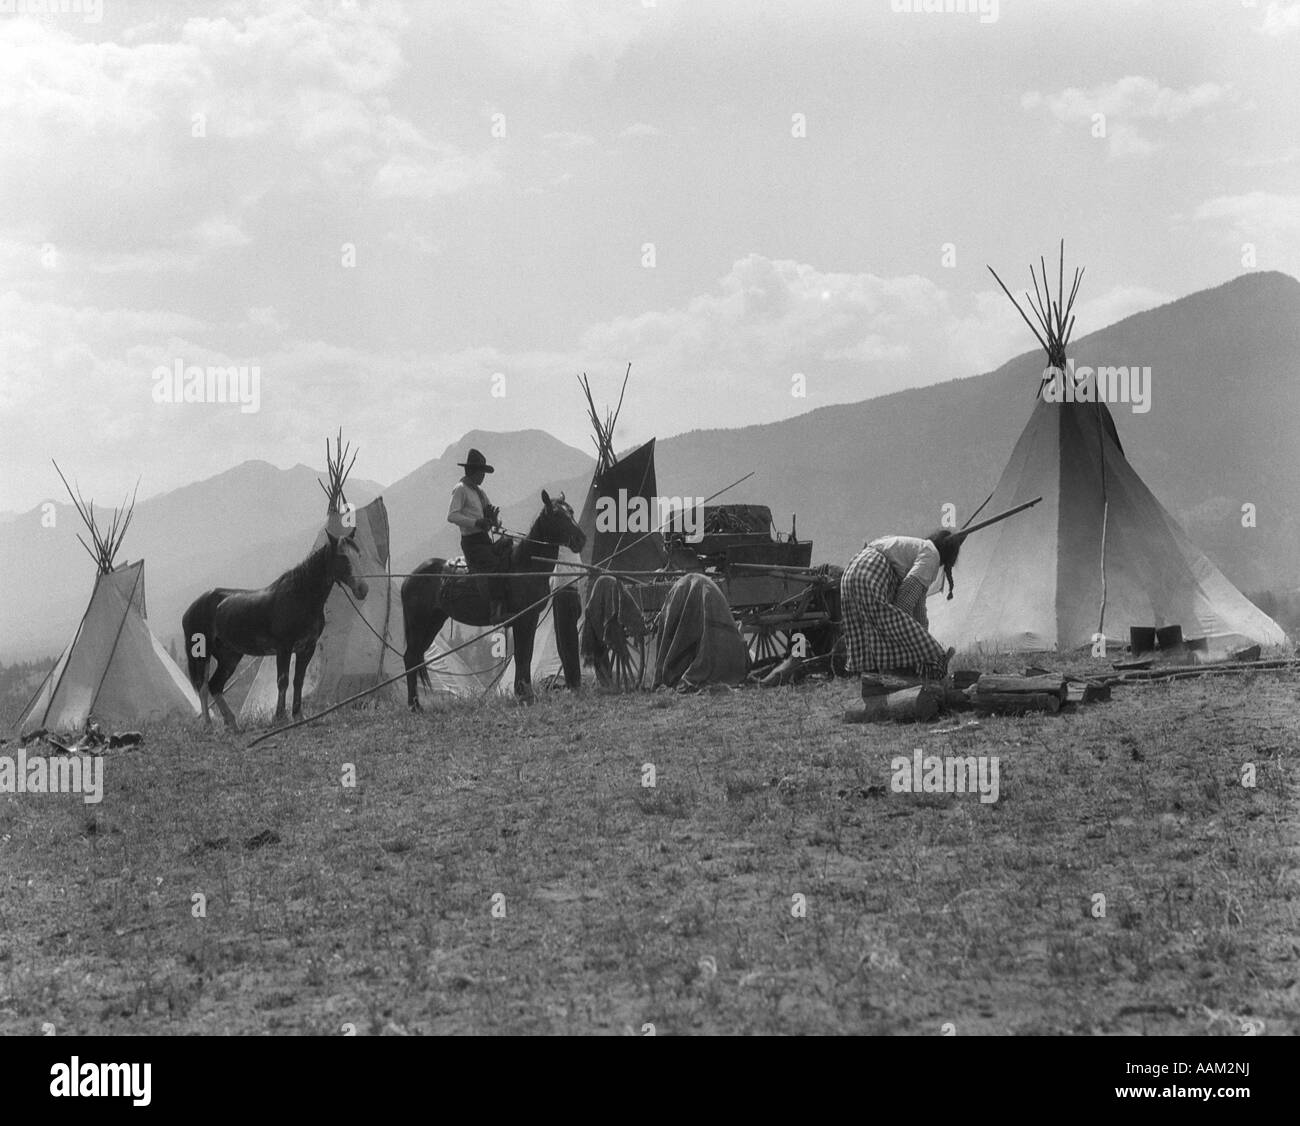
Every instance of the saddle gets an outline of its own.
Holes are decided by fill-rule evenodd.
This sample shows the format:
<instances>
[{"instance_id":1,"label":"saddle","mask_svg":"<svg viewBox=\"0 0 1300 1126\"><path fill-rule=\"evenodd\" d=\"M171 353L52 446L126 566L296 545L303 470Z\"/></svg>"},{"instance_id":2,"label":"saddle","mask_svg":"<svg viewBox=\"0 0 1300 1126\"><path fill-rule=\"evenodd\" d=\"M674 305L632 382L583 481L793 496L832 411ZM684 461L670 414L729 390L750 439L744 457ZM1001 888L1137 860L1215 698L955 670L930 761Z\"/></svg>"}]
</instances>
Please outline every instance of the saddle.
<instances>
[{"instance_id":1,"label":"saddle","mask_svg":"<svg viewBox=\"0 0 1300 1126\"><path fill-rule=\"evenodd\" d=\"M472 571L463 555L447 560L444 564L443 602L448 606L457 605L464 616L461 620L470 620L482 617L484 625L487 621L488 608L481 595L475 576L480 574L510 572L512 542L505 538L493 542L494 564L490 571L486 570ZM508 593L510 579L501 580Z\"/></svg>"},{"instance_id":2,"label":"saddle","mask_svg":"<svg viewBox=\"0 0 1300 1126\"><path fill-rule=\"evenodd\" d=\"M503 538L493 542L494 564L489 573L509 572L511 568L511 551L513 544L509 539ZM443 567L444 575L457 578L466 575L472 574L467 560L463 554L445 560Z\"/></svg>"}]
</instances>

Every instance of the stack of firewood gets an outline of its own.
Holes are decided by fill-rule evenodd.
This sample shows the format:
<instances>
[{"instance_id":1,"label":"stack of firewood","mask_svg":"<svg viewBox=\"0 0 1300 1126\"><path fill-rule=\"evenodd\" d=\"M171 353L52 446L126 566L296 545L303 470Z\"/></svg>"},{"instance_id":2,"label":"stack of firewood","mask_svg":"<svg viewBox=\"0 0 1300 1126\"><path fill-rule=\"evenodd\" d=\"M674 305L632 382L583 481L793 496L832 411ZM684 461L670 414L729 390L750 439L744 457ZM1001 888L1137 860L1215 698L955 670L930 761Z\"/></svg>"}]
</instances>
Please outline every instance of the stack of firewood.
<instances>
[{"instance_id":1,"label":"stack of firewood","mask_svg":"<svg viewBox=\"0 0 1300 1126\"><path fill-rule=\"evenodd\" d=\"M1110 699L1110 685L1105 681L1047 674L1032 668L1023 675L982 674L975 671L955 670L948 684L884 674L868 674L861 677L863 708L850 710L845 717L846 722L929 721L940 713L972 709L981 713L1015 714L1028 712L1057 713L1064 705L1089 703Z\"/></svg>"},{"instance_id":2,"label":"stack of firewood","mask_svg":"<svg viewBox=\"0 0 1300 1126\"><path fill-rule=\"evenodd\" d=\"M1058 712L1067 699L1067 683L1063 677L1051 675L1019 676L983 674L966 691L974 708L981 713L1038 711L1053 713Z\"/></svg>"}]
</instances>

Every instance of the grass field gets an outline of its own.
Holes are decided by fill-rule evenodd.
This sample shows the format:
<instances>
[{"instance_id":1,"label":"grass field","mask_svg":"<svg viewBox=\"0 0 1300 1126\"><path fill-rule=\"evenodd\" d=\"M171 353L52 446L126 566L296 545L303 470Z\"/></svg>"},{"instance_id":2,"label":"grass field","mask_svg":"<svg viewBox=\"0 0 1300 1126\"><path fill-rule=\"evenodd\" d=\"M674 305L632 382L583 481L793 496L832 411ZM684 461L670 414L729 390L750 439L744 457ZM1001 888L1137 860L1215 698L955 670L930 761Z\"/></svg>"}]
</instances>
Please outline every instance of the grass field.
<instances>
[{"instance_id":1,"label":"grass field","mask_svg":"<svg viewBox=\"0 0 1300 1126\"><path fill-rule=\"evenodd\" d=\"M904 1033L1060 1033L1293 1034L1300 1031L1300 931L1296 784L1299 676L1291 672L1122 687L1112 702L1053 717L992 718L956 733L841 723L858 690L853 682L699 696L550 694L530 709L495 700L425 713L345 711L246 751L244 739L180 727L150 730L146 745L107 758L102 804L67 795L0 795L0 1033L119 1033L584 1033ZM919 746L929 753L998 756L1000 796L893 793L890 760ZM1243 763L1255 764L1256 787L1241 785Z\"/></svg>"}]
</instances>

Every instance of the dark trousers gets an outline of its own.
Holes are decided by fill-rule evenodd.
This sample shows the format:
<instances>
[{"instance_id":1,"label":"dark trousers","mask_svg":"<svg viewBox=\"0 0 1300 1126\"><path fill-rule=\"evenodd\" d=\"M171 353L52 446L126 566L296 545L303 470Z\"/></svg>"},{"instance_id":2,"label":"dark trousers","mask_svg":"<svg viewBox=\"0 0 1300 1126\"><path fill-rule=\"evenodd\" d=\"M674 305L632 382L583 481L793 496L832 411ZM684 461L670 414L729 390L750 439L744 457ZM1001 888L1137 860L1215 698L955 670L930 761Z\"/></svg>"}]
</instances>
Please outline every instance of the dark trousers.
<instances>
[{"instance_id":1,"label":"dark trousers","mask_svg":"<svg viewBox=\"0 0 1300 1126\"><path fill-rule=\"evenodd\" d=\"M474 575L481 596L489 604L495 601L506 602L507 596L505 580L492 576L499 564L499 558L490 536L484 532L462 537L461 542L462 551L470 571Z\"/></svg>"}]
</instances>

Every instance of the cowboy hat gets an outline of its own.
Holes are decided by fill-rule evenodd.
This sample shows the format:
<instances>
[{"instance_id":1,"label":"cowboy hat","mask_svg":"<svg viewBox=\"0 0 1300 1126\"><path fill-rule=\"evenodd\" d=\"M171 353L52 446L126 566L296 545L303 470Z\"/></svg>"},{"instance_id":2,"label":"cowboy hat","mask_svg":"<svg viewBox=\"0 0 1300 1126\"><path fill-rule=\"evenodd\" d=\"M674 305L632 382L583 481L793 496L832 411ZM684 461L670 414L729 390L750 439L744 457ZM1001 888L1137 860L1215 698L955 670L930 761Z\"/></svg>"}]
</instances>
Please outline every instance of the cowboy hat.
<instances>
[{"instance_id":1,"label":"cowboy hat","mask_svg":"<svg viewBox=\"0 0 1300 1126\"><path fill-rule=\"evenodd\" d=\"M494 473L494 467L488 464L484 456L479 450L471 448L468 455L466 462L458 463L458 466L466 469L470 472L481 470L486 473Z\"/></svg>"}]
</instances>

